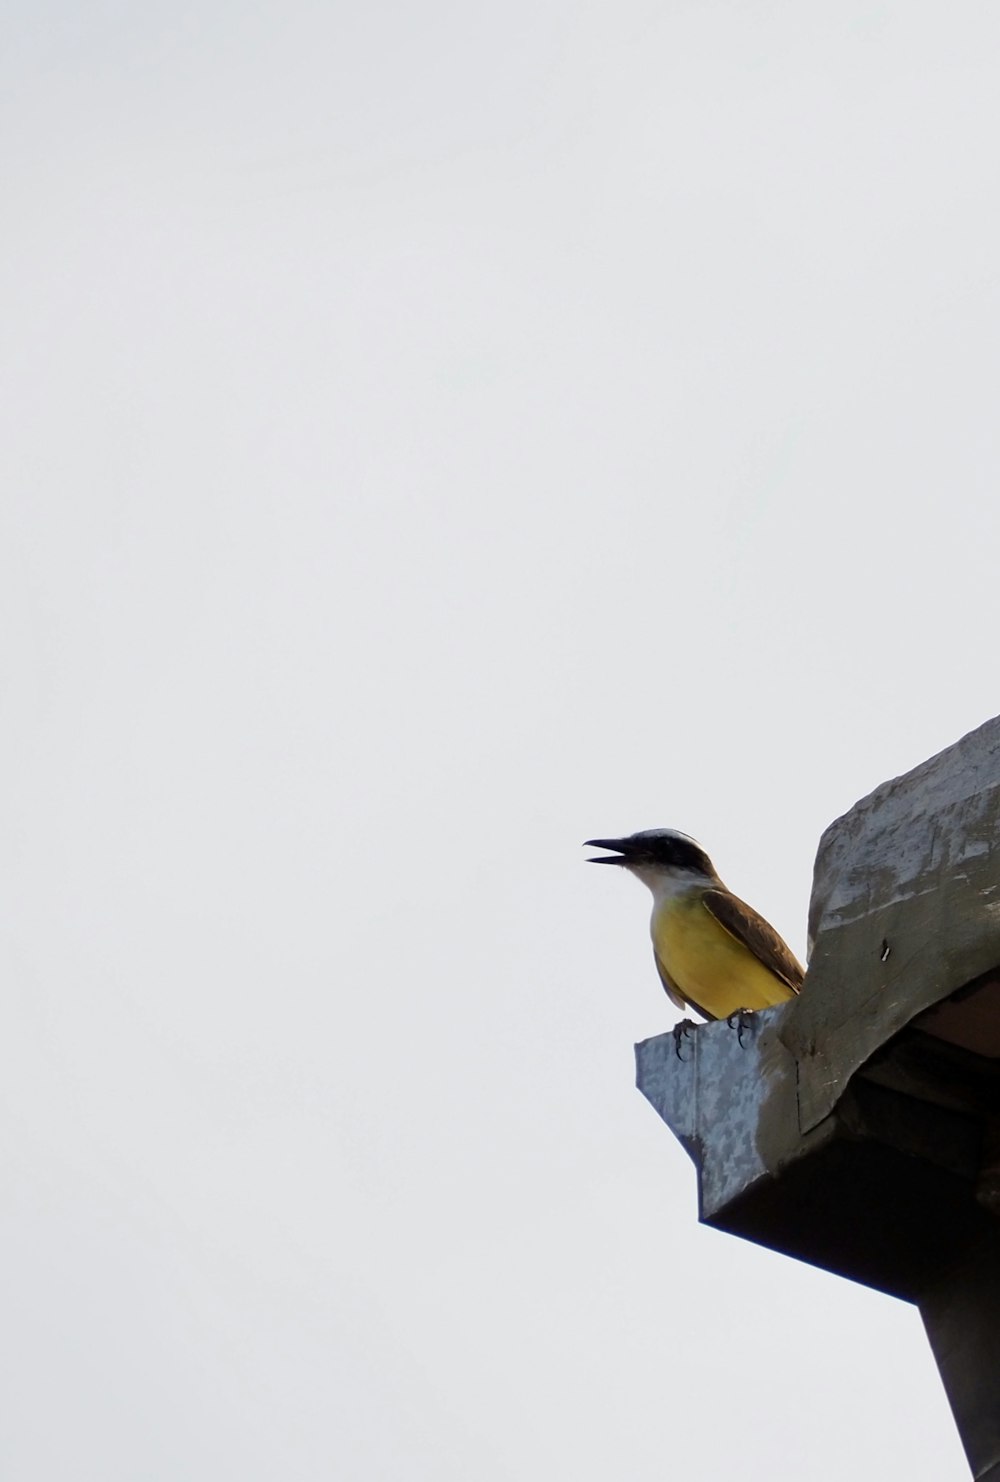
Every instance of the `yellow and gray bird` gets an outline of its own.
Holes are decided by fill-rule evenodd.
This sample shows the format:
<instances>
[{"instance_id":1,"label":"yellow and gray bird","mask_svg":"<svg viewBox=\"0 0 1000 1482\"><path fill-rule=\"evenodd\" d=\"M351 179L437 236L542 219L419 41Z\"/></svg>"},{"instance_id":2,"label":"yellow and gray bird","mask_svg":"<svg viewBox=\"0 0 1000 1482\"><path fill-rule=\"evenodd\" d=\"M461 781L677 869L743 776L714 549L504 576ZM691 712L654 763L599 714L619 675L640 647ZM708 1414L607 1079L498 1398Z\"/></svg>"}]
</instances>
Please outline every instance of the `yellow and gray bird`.
<instances>
[{"instance_id":1,"label":"yellow and gray bird","mask_svg":"<svg viewBox=\"0 0 1000 1482\"><path fill-rule=\"evenodd\" d=\"M725 887L706 852L693 838L672 829L659 828L638 832L624 838L588 840L587 846L615 852L589 861L623 866L645 883L654 897L650 928L657 971L670 1000L681 1009L691 1007L707 1019L721 1019L783 1002L799 993L805 972L782 938L760 915Z\"/></svg>"}]
</instances>

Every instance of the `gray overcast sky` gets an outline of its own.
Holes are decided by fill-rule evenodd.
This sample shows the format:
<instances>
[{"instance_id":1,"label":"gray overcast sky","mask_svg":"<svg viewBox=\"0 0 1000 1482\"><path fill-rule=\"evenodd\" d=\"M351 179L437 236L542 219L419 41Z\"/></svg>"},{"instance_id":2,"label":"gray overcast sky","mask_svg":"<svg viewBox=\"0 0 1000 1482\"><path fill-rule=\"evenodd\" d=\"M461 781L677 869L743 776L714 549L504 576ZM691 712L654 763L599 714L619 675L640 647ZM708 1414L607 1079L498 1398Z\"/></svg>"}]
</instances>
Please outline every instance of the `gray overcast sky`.
<instances>
[{"instance_id":1,"label":"gray overcast sky","mask_svg":"<svg viewBox=\"0 0 1000 1482\"><path fill-rule=\"evenodd\" d=\"M763 909L801 954L814 849L822 828L863 794L998 711L1000 11L991 3L625 3L361 4L10 0L2 24L3 232L0 824L2 1310L0 1458L16 1482L340 1478L494 1482L739 1477L962 1479L967 1468L914 1310L698 1226L690 1164L633 1087L632 1043L672 1022L646 943L647 896L633 881L582 868L582 838L667 823L698 835L733 888Z\"/></svg>"}]
</instances>

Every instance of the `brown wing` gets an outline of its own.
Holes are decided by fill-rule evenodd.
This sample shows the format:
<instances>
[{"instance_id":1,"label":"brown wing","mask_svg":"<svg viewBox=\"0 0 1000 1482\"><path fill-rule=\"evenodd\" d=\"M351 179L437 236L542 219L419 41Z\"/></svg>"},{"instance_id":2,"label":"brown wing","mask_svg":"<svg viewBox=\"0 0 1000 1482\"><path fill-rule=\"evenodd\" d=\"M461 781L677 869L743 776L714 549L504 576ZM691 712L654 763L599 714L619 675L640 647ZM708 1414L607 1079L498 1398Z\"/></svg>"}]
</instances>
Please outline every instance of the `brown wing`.
<instances>
[{"instance_id":1,"label":"brown wing","mask_svg":"<svg viewBox=\"0 0 1000 1482\"><path fill-rule=\"evenodd\" d=\"M709 889L702 896L704 905L726 930L749 949L755 957L796 994L800 991L804 976L804 970L783 940L764 918L743 901L726 891Z\"/></svg>"}]
</instances>

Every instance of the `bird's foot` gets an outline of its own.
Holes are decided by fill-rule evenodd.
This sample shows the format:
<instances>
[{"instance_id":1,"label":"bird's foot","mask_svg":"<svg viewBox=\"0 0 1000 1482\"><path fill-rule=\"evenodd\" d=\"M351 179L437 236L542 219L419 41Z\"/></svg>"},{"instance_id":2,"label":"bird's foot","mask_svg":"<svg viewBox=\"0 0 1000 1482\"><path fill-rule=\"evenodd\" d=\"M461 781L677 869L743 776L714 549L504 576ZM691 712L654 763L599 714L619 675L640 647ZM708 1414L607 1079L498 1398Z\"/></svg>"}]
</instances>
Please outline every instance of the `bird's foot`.
<instances>
[{"instance_id":1,"label":"bird's foot","mask_svg":"<svg viewBox=\"0 0 1000 1482\"><path fill-rule=\"evenodd\" d=\"M677 1058L683 1061L684 1057L681 1052L681 1047L683 1040L697 1028L695 1021L685 1018L674 1025L672 1030Z\"/></svg>"},{"instance_id":2,"label":"bird's foot","mask_svg":"<svg viewBox=\"0 0 1000 1482\"><path fill-rule=\"evenodd\" d=\"M751 1027L754 1011L746 1008L741 1008L728 1016L726 1021L729 1027L736 1029L738 1041L741 1049L744 1045L744 1033Z\"/></svg>"}]
</instances>

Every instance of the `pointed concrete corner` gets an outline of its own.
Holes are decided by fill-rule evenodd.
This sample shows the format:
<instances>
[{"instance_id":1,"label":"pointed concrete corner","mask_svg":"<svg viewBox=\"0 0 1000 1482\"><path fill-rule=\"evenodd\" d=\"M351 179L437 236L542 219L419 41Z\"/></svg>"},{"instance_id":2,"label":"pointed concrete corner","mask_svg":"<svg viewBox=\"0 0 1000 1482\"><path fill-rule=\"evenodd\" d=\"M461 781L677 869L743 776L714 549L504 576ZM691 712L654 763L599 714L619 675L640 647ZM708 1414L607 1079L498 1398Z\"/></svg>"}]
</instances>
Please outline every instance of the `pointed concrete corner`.
<instances>
[{"instance_id":1,"label":"pointed concrete corner","mask_svg":"<svg viewBox=\"0 0 1000 1482\"><path fill-rule=\"evenodd\" d=\"M777 1173L787 1162L800 1155L806 1143L799 1134L795 1109L795 1064L778 1037L777 1029L787 1005L747 1015L741 1024L718 1021L695 1027L677 1040L671 1032L636 1045L637 1086L681 1142L699 1169L700 1219L711 1223L730 1203L751 1190L756 1181Z\"/></svg>"}]
</instances>

